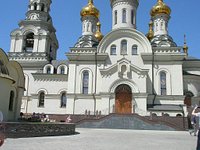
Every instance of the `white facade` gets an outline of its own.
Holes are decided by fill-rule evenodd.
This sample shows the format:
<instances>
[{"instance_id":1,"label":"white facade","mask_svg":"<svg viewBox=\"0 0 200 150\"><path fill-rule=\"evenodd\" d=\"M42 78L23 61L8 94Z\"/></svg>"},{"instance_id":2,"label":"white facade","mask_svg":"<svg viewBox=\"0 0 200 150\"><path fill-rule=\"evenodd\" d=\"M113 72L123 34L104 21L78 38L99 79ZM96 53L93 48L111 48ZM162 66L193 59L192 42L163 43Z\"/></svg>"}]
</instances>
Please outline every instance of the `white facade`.
<instances>
[{"instance_id":1,"label":"white facade","mask_svg":"<svg viewBox=\"0 0 200 150\"><path fill-rule=\"evenodd\" d=\"M62 62L55 60L58 45L54 29L52 23L43 29L39 24L45 24L47 20L30 17L20 23L20 28L11 33L11 49L9 55L11 60L16 60L22 64L26 81L25 85L26 91L22 100L22 111L26 113L32 113L34 112L50 114L106 114L113 113L137 113L140 115L148 115L152 112L158 115L166 113L172 116L187 114L186 107L187 103L185 99L188 95L188 93L192 93L192 104L199 103L200 81L200 60L191 58L182 52L182 47L178 47L171 37L168 34L168 23L170 16L166 13L155 15L152 19L154 26L154 37L150 42L144 34L136 29L136 20L137 8L139 4L138 0L111 0L113 26L112 31L106 34L100 42L95 37L96 25L99 20L96 8L93 7L83 15L81 16L83 32L77 43L66 55L68 60ZM23 37L31 32L35 34L28 36L29 41L34 41L32 45L28 42L28 46L32 47L32 51L23 51L28 47L22 43L26 42ZM38 5L36 13L40 14L41 9L39 7L41 3L36 3L34 6ZM49 8L51 2L49 1L43 5ZM29 18L37 20L29 24ZM89 4L93 6L93 1L89 0ZM32 6L32 0L29 4ZM34 12L33 6L33 10L28 12Z\"/></svg>"}]
</instances>

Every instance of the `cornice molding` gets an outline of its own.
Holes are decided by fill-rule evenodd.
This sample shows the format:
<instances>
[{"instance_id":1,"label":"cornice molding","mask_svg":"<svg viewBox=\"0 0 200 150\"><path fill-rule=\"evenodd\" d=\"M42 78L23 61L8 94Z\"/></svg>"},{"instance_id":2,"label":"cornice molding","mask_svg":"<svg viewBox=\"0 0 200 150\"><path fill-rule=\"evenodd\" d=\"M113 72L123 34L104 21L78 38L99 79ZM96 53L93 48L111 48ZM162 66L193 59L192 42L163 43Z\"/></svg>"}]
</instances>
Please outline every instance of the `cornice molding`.
<instances>
[{"instance_id":1,"label":"cornice molding","mask_svg":"<svg viewBox=\"0 0 200 150\"><path fill-rule=\"evenodd\" d=\"M66 81L67 83L68 79L68 75L64 74L65 75L61 74L50 74L36 73L32 73L33 77L35 81L46 81L59 82Z\"/></svg>"}]
</instances>

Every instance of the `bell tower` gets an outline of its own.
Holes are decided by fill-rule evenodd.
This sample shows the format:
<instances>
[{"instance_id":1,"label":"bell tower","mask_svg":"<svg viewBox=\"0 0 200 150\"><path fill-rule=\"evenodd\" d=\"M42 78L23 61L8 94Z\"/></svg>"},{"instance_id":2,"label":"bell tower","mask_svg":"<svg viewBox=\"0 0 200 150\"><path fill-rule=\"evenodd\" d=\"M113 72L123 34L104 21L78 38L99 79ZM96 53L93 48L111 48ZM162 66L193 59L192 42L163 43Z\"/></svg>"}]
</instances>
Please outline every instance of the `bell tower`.
<instances>
[{"instance_id":1,"label":"bell tower","mask_svg":"<svg viewBox=\"0 0 200 150\"><path fill-rule=\"evenodd\" d=\"M58 47L58 43L57 38L55 33L56 31L53 25L52 20L52 19L49 13L50 11L51 0L30 0L29 3L28 10L26 14L26 19L22 20L19 24L19 28L15 30L11 33L11 45L9 55L10 60L15 60L24 64L26 64L36 62L47 62L56 59L56 54Z\"/></svg>"},{"instance_id":2,"label":"bell tower","mask_svg":"<svg viewBox=\"0 0 200 150\"><path fill-rule=\"evenodd\" d=\"M112 9L112 23L113 21L112 25L112 29L123 28L136 28L136 17L137 9L139 4L139 0L110 0Z\"/></svg>"}]
</instances>

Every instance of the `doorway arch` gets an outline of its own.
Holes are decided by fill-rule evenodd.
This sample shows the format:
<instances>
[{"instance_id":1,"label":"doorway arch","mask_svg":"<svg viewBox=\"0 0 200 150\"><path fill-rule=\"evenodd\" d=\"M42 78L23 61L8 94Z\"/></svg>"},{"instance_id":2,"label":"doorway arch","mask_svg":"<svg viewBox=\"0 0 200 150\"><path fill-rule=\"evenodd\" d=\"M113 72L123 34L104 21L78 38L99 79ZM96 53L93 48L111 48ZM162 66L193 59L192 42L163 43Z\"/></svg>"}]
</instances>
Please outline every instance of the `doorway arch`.
<instances>
[{"instance_id":1,"label":"doorway arch","mask_svg":"<svg viewBox=\"0 0 200 150\"><path fill-rule=\"evenodd\" d=\"M131 86L129 86L125 84L122 84L118 86L115 90L115 113L126 114L131 114L132 112L132 91L130 87Z\"/></svg>"}]
</instances>

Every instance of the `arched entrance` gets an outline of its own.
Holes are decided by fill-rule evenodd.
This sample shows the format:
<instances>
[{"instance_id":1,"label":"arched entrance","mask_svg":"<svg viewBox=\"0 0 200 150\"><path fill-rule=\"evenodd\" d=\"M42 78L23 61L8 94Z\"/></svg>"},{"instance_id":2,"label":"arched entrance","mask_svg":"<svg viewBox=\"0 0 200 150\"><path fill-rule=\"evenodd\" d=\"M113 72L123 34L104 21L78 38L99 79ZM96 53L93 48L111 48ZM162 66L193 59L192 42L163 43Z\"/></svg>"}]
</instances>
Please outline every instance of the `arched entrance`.
<instances>
[{"instance_id":1,"label":"arched entrance","mask_svg":"<svg viewBox=\"0 0 200 150\"><path fill-rule=\"evenodd\" d=\"M132 92L131 88L127 85L125 84L121 84L123 85L120 85L116 88L115 93L115 113L128 114L132 113Z\"/></svg>"}]
</instances>

